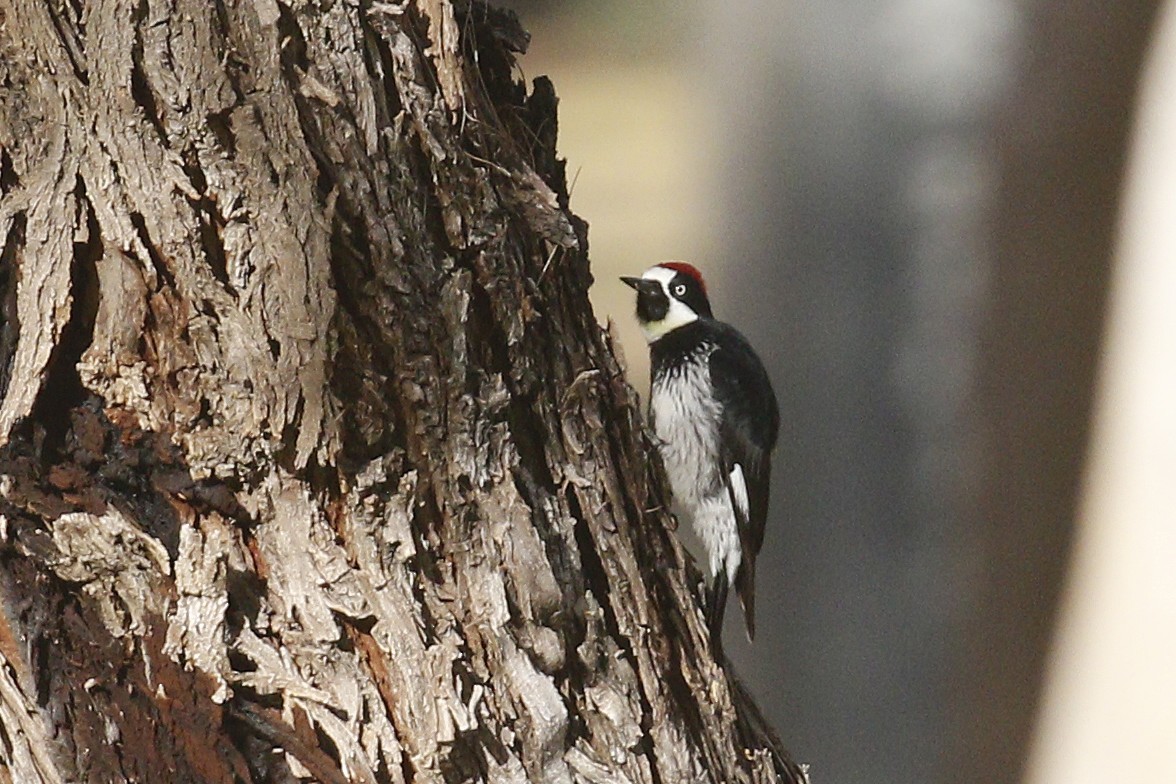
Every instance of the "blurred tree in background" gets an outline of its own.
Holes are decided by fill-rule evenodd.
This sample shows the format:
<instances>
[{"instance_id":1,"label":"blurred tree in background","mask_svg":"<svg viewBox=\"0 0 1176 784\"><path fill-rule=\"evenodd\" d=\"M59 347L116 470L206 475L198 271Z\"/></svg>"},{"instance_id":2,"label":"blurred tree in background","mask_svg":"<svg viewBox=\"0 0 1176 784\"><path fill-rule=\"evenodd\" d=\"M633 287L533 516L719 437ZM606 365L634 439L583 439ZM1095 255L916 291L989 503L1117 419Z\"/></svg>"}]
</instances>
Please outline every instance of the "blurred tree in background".
<instances>
[{"instance_id":1,"label":"blurred tree in background","mask_svg":"<svg viewBox=\"0 0 1176 784\"><path fill-rule=\"evenodd\" d=\"M559 75L567 155L579 178L573 201L593 226L594 299L601 314L615 317L637 385L644 383L643 347L631 323L631 300L613 278L664 258L687 257L709 274L717 314L746 331L772 371L785 419L773 486L773 506L757 590L777 616L765 619L754 647L731 642L733 659L817 778L840 782L1015 781L1023 764L1070 537L1083 457L1120 181L1137 76L1156 5L958 0L696 2L681 4L517 3L527 20L552 30L523 67Z\"/></svg>"}]
</instances>

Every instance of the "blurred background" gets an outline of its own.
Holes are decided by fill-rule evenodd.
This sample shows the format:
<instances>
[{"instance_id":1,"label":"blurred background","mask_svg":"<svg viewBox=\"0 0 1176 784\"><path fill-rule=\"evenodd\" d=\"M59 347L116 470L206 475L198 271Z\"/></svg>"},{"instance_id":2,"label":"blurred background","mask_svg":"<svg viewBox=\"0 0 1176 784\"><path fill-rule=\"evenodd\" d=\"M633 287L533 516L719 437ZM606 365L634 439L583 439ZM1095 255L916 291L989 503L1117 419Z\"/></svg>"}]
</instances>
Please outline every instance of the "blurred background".
<instances>
[{"instance_id":1,"label":"blurred background","mask_svg":"<svg viewBox=\"0 0 1176 784\"><path fill-rule=\"evenodd\" d=\"M648 354L632 315L632 292L616 280L666 258L692 261L706 273L716 314L744 331L770 368L785 422L776 458L769 531L758 569L759 637L747 645L738 612L729 612L726 640L733 661L797 760L810 764L814 783L1176 781L1176 311L1176 240L1171 226L1176 183L1176 42L1156 3L1004 0L691 0L633 3L611 0L513 1L533 41L521 65L526 78L549 74L561 99L559 148L568 161L574 211L589 221L596 315L616 325L635 387L648 390Z\"/></svg>"}]
</instances>

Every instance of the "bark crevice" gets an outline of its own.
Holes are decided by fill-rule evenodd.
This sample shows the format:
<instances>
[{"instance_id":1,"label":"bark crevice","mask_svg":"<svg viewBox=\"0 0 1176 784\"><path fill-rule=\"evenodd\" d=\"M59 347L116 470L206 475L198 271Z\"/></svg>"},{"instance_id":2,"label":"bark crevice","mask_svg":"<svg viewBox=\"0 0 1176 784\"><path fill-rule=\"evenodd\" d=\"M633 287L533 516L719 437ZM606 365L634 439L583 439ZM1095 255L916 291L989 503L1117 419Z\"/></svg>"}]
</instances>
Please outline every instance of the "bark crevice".
<instances>
[{"instance_id":1,"label":"bark crevice","mask_svg":"<svg viewBox=\"0 0 1176 784\"><path fill-rule=\"evenodd\" d=\"M30 419L44 424L44 441L42 447L48 455L61 449L70 424L71 412L91 395L82 382L77 366L93 339L98 299L98 282L96 263L103 251L96 217L86 195L86 186L78 174L73 194L75 206L78 212L72 251L69 298L70 311L45 368L45 387L55 390L53 395L40 395L30 414Z\"/></svg>"}]
</instances>

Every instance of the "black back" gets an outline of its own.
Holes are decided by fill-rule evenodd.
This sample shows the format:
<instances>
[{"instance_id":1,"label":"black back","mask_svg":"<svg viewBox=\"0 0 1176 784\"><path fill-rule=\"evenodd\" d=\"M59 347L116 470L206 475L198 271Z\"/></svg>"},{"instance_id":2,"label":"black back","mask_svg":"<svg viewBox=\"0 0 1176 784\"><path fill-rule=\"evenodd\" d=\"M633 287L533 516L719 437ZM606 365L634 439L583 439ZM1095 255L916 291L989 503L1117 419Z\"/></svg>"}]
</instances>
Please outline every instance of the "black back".
<instances>
[{"instance_id":1,"label":"black back","mask_svg":"<svg viewBox=\"0 0 1176 784\"><path fill-rule=\"evenodd\" d=\"M743 336L727 325L719 325L718 333L722 336L715 351L710 355L710 375L715 394L723 409L721 429L722 463L726 477L737 462L742 467L748 496L748 513L746 519L741 515L730 487L742 548L742 560L734 582L743 608L749 638L754 638L755 628L754 597L755 562L763 542L770 496L771 454L778 436L779 424L778 404L766 370Z\"/></svg>"},{"instance_id":2,"label":"black back","mask_svg":"<svg viewBox=\"0 0 1176 784\"><path fill-rule=\"evenodd\" d=\"M654 375L673 371L676 366L689 361L701 351L709 351L709 375L714 394L721 407L720 439L722 479L728 484L741 542L742 558L735 585L743 606L749 636L754 636L754 585L755 559L762 546L770 496L771 455L780 430L778 405L767 371L745 338L731 326L710 318L701 318L665 335L651 345L651 359ZM735 464L741 465L748 494L748 514L741 515L728 479Z\"/></svg>"}]
</instances>

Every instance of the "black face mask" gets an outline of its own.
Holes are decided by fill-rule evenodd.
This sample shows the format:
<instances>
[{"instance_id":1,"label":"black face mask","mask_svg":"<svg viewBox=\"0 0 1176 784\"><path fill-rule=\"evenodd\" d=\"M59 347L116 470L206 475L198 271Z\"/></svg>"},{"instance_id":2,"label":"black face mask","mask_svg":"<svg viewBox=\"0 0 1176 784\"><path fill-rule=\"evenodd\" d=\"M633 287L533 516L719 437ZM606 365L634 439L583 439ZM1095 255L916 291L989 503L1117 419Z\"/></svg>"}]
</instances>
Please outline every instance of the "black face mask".
<instances>
[{"instance_id":1,"label":"black face mask","mask_svg":"<svg viewBox=\"0 0 1176 784\"><path fill-rule=\"evenodd\" d=\"M640 323L648 323L660 321L666 317L670 306L670 301L659 281L641 278L622 277L621 280L638 291L636 313Z\"/></svg>"}]
</instances>

